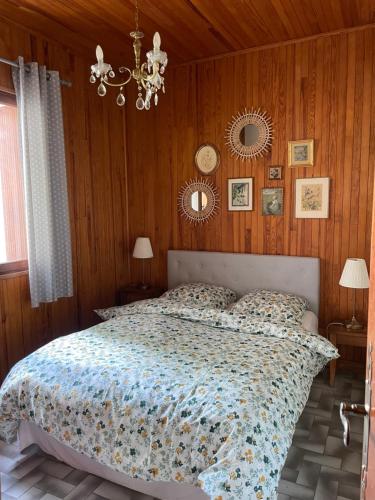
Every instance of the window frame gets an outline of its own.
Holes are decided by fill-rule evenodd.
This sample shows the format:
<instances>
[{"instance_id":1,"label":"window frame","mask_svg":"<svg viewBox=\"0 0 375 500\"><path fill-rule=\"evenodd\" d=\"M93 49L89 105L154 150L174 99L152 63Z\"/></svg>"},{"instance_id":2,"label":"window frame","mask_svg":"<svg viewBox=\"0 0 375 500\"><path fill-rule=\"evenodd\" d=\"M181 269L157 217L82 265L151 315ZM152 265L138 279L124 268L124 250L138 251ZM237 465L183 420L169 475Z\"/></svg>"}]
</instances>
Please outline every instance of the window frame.
<instances>
[{"instance_id":1,"label":"window frame","mask_svg":"<svg viewBox=\"0 0 375 500\"><path fill-rule=\"evenodd\" d=\"M28 259L25 260L11 261L3 263L0 263L0 278L17 273L24 272L28 272ZM16 96L14 92L8 91L0 90L0 103L4 103L4 104L17 107Z\"/></svg>"}]
</instances>

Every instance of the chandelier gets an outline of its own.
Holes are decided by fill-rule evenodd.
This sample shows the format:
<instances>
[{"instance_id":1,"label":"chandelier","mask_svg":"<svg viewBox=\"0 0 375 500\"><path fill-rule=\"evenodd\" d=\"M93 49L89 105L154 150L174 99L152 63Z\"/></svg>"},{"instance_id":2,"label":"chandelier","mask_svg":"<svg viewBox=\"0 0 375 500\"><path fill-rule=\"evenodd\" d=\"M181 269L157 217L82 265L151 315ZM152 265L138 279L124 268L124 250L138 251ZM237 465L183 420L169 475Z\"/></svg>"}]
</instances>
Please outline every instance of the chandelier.
<instances>
[{"instance_id":1,"label":"chandelier","mask_svg":"<svg viewBox=\"0 0 375 500\"><path fill-rule=\"evenodd\" d=\"M117 83L109 81L115 77L115 73L110 64L104 62L104 56L102 48L98 45L96 51L97 63L91 66L91 71L90 82L94 84L98 78L100 81L97 91L99 96L104 97L107 91L107 86L112 87L119 87L119 93L116 101L119 106L123 106L126 100L123 91L125 86L133 79L136 81L138 88L138 96L135 103L138 110L149 110L153 96L155 106L158 102L158 90L162 89L162 92L165 93L164 79L163 75L168 62L167 56L166 52L160 50L161 39L159 33L155 32L153 39L153 50L146 52L147 62L141 63L141 40L144 35L139 29L138 22L138 2L136 1L135 21L136 29L129 34L134 40L133 44L135 59L135 68L132 70L123 66L119 67L119 73L126 74L124 81Z\"/></svg>"}]
</instances>

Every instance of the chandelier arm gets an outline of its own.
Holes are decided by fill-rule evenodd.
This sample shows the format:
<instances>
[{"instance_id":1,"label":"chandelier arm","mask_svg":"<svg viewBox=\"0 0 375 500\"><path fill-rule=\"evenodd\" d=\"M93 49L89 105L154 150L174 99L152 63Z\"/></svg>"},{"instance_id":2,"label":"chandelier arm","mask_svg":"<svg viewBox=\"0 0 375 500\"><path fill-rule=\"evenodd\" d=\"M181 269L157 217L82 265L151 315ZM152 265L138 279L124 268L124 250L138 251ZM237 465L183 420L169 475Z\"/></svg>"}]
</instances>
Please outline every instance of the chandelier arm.
<instances>
[{"instance_id":1,"label":"chandelier arm","mask_svg":"<svg viewBox=\"0 0 375 500\"><path fill-rule=\"evenodd\" d=\"M158 73L159 71L159 64L157 63L153 63L153 70L152 74L147 74L144 70L144 66L148 65L146 64L148 63L143 63L141 67L142 73L144 74L143 79L147 82L151 81Z\"/></svg>"},{"instance_id":2,"label":"chandelier arm","mask_svg":"<svg viewBox=\"0 0 375 500\"><path fill-rule=\"evenodd\" d=\"M147 81L142 77L138 79L137 82L138 84L139 82L146 91L147 89L145 81Z\"/></svg>"},{"instance_id":3,"label":"chandelier arm","mask_svg":"<svg viewBox=\"0 0 375 500\"><path fill-rule=\"evenodd\" d=\"M124 71L128 71L129 72L129 76L124 82L118 83L112 83L107 80L104 80L104 78L102 76L100 81L106 85L113 87L120 87L128 84L132 78L132 73L130 69L126 68L124 68Z\"/></svg>"},{"instance_id":4,"label":"chandelier arm","mask_svg":"<svg viewBox=\"0 0 375 500\"><path fill-rule=\"evenodd\" d=\"M127 85L130 81L132 77L133 76L129 76L129 77L126 81L119 83L111 83L108 81L102 80L102 83L111 87L119 87Z\"/></svg>"}]
</instances>

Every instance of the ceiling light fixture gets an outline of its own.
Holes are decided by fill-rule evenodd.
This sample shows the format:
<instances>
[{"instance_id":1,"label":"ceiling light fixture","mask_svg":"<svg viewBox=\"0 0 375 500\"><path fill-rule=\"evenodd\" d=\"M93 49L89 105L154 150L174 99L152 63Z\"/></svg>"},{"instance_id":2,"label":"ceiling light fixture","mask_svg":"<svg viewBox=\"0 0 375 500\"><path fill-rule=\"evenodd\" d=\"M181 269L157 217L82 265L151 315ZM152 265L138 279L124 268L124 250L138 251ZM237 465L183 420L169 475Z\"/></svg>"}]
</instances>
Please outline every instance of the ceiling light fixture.
<instances>
[{"instance_id":1,"label":"ceiling light fixture","mask_svg":"<svg viewBox=\"0 0 375 500\"><path fill-rule=\"evenodd\" d=\"M106 86L115 87L119 87L119 93L116 101L119 106L125 105L125 96L123 93L124 86L130 82L132 78L136 81L138 88L138 96L136 102L137 110L150 109L152 96L154 96L154 104L157 105L158 101L158 90L162 89L162 92L165 93L164 79L163 75L168 62L167 56L166 52L160 50L161 39L159 33L155 32L153 39L153 50L146 52L147 62L140 64L141 52L141 39L145 35L139 30L138 21L138 1L135 0L135 21L136 29L129 34L134 40L133 45L135 57L135 68L132 70L123 66L119 67L119 74L127 73L127 77L123 82L117 83L112 83L109 79L115 78L115 73L110 64L104 62L104 56L102 48L98 44L96 51L97 63L91 66L91 71L90 82L95 83L97 79L101 79L97 90L98 95L102 97L106 95L107 90ZM145 97L141 96L144 89Z\"/></svg>"}]
</instances>

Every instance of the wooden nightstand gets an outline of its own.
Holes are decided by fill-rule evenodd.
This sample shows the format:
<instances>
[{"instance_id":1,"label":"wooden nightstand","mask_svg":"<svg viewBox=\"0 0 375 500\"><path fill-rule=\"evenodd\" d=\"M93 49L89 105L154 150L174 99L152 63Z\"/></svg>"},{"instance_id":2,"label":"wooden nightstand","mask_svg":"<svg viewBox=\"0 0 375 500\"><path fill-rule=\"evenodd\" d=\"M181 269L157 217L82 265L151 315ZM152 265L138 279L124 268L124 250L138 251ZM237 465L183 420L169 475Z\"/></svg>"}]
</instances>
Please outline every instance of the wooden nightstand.
<instances>
[{"instance_id":1,"label":"wooden nightstand","mask_svg":"<svg viewBox=\"0 0 375 500\"><path fill-rule=\"evenodd\" d=\"M118 292L118 305L124 305L135 301L159 297L166 290L162 288L150 286L149 288L145 289L140 288L140 286L136 285L127 285L127 286L120 288Z\"/></svg>"},{"instance_id":2,"label":"wooden nightstand","mask_svg":"<svg viewBox=\"0 0 375 500\"><path fill-rule=\"evenodd\" d=\"M367 348L367 329L365 328L361 330L347 330L345 326L337 325L327 325L327 337L330 342L336 347L340 345ZM330 362L330 385L334 384L337 363L337 359ZM356 367L365 369L360 363L355 363L351 363L357 365Z\"/></svg>"}]
</instances>

